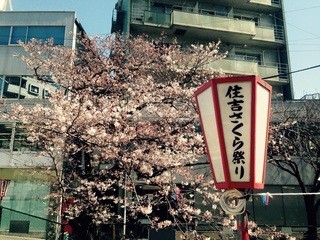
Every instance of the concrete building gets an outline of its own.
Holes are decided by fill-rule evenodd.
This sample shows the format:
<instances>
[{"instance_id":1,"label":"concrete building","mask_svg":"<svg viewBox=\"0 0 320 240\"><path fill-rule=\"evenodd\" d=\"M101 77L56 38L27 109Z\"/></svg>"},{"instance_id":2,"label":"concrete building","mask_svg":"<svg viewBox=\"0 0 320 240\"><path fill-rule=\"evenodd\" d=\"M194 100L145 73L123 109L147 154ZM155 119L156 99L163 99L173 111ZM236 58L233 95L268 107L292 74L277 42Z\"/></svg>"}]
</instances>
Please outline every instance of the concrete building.
<instances>
[{"instance_id":1,"label":"concrete building","mask_svg":"<svg viewBox=\"0 0 320 240\"><path fill-rule=\"evenodd\" d=\"M5 121L0 117L0 179L1 193L3 197L2 204L3 208L1 213L0 238L2 239L1 235L10 235L48 239L47 235L48 231L48 223L43 220L48 218L48 214L49 200L44 198L50 193L50 184L39 184L39 181L44 182L50 178L46 173L42 172L40 167L47 167L52 164L46 157L37 155L37 149L27 141L25 133L22 127L18 123ZM32 73L26 66L22 60L16 55L25 51L18 45L18 41L27 42L34 38L44 41L52 37L54 45L60 45L75 49L78 33L83 32L83 28L76 18L74 12L46 12L4 11L0 13L0 100L8 105L12 103L18 102L24 105L32 105L36 103L42 103L47 93L55 87L48 79L47 83L40 82L33 78ZM10 183L5 193L4 183ZM30 214L26 215L19 213L20 212ZM9 211L13 209L18 212Z\"/></svg>"},{"instance_id":2,"label":"concrete building","mask_svg":"<svg viewBox=\"0 0 320 240\"><path fill-rule=\"evenodd\" d=\"M280 95L286 100L293 99L292 82L290 75L284 74L290 71L283 7L281 0L191 0L187 1L179 0L119 0L114 11L112 32L120 31L127 36L132 35L147 34L152 37L156 37L164 32L167 36L177 38L181 44L200 43L212 41L221 41L221 51L228 51L227 58L213 63L213 67L222 69L226 73L236 75L257 75L267 80L273 87L274 98Z\"/></svg>"}]
</instances>

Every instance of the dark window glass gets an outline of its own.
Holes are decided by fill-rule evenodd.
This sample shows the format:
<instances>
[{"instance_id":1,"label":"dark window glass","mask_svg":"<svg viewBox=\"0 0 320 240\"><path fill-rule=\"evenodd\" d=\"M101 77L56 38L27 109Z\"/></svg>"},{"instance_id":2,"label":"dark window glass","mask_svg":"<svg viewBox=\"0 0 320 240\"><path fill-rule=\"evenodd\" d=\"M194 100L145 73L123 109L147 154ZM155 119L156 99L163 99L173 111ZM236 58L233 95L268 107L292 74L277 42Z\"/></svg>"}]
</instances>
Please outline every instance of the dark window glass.
<instances>
[{"instance_id":1,"label":"dark window glass","mask_svg":"<svg viewBox=\"0 0 320 240\"><path fill-rule=\"evenodd\" d=\"M7 26L0 26L0 45L8 45L9 41L10 31L11 27Z\"/></svg>"},{"instance_id":2,"label":"dark window glass","mask_svg":"<svg viewBox=\"0 0 320 240\"><path fill-rule=\"evenodd\" d=\"M34 85L29 85L29 89L28 93L33 95L38 96L39 94L39 87Z\"/></svg>"},{"instance_id":3,"label":"dark window glass","mask_svg":"<svg viewBox=\"0 0 320 240\"><path fill-rule=\"evenodd\" d=\"M46 98L52 92L59 89L59 85L52 82L48 76L43 76L46 82L42 82L42 83L31 77L25 76L19 77L21 76L0 76L0 97L5 98L15 99L36 98Z\"/></svg>"},{"instance_id":4,"label":"dark window glass","mask_svg":"<svg viewBox=\"0 0 320 240\"><path fill-rule=\"evenodd\" d=\"M12 98L16 99L19 98L20 90L20 81L21 81L20 77L6 77L5 80L3 93L3 97L6 98Z\"/></svg>"},{"instance_id":5,"label":"dark window glass","mask_svg":"<svg viewBox=\"0 0 320 240\"><path fill-rule=\"evenodd\" d=\"M26 87L27 79L26 81L23 77L21 83L21 88L26 88Z\"/></svg>"},{"instance_id":6,"label":"dark window glass","mask_svg":"<svg viewBox=\"0 0 320 240\"><path fill-rule=\"evenodd\" d=\"M35 144L27 140L27 136L23 127L19 124L18 123L15 127L13 142L13 146L12 150L10 146L12 135L13 137L13 125L10 123L1 123L0 126L0 149L4 149L16 151L36 151L40 150Z\"/></svg>"},{"instance_id":7,"label":"dark window glass","mask_svg":"<svg viewBox=\"0 0 320 240\"><path fill-rule=\"evenodd\" d=\"M45 41L51 38L53 38L54 45L63 45L64 43L64 39L65 27L59 26L32 26L28 27L28 34L27 41L29 41L33 38L40 40Z\"/></svg>"},{"instance_id":8,"label":"dark window glass","mask_svg":"<svg viewBox=\"0 0 320 240\"><path fill-rule=\"evenodd\" d=\"M10 124L4 123L6 124L1 123L3 124L0 124L0 149L10 149L10 145L12 130L12 125Z\"/></svg>"},{"instance_id":9,"label":"dark window glass","mask_svg":"<svg viewBox=\"0 0 320 240\"><path fill-rule=\"evenodd\" d=\"M23 42L27 41L26 40L27 31L27 27L25 26L16 26L12 27L12 32L11 39L10 43L13 44L17 44L19 40Z\"/></svg>"},{"instance_id":10,"label":"dark window glass","mask_svg":"<svg viewBox=\"0 0 320 240\"><path fill-rule=\"evenodd\" d=\"M224 16L224 17L228 16L228 8L223 6L217 6L215 7L216 13L215 11L216 15L220 16Z\"/></svg>"},{"instance_id":11,"label":"dark window glass","mask_svg":"<svg viewBox=\"0 0 320 240\"><path fill-rule=\"evenodd\" d=\"M39 150L35 144L27 140L27 136L23 127L19 125L17 125L15 129L15 133L13 145L13 151L35 151Z\"/></svg>"},{"instance_id":12,"label":"dark window glass","mask_svg":"<svg viewBox=\"0 0 320 240\"><path fill-rule=\"evenodd\" d=\"M16 86L20 86L20 77L8 77L8 79L10 83L11 84Z\"/></svg>"},{"instance_id":13,"label":"dark window glass","mask_svg":"<svg viewBox=\"0 0 320 240\"><path fill-rule=\"evenodd\" d=\"M151 11L153 12L164 13L171 13L172 11L173 6L171 5L158 3L153 3L155 4L151 7ZM180 9L179 8L178 6L174 6L174 8L175 10L182 10L181 6Z\"/></svg>"}]
</instances>

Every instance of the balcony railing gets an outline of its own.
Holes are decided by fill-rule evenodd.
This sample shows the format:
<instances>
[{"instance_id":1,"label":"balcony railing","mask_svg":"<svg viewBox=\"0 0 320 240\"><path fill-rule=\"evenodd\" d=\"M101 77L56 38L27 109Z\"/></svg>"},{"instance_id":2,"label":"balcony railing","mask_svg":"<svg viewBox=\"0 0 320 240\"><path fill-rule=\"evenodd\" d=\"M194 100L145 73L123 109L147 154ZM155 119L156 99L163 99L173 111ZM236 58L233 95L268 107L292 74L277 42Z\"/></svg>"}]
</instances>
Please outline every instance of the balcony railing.
<instances>
[{"instance_id":1,"label":"balcony railing","mask_svg":"<svg viewBox=\"0 0 320 240\"><path fill-rule=\"evenodd\" d=\"M258 65L256 62L250 61L245 61L227 58L226 59L222 59L218 61L216 61L210 64L210 67L218 69L221 69L223 72L231 74L253 74L258 75Z\"/></svg>"},{"instance_id":2,"label":"balcony railing","mask_svg":"<svg viewBox=\"0 0 320 240\"><path fill-rule=\"evenodd\" d=\"M162 13L149 11L144 11L144 15L143 22L148 25L154 25L164 27L170 27L171 25L171 14L166 13Z\"/></svg>"},{"instance_id":3,"label":"balcony railing","mask_svg":"<svg viewBox=\"0 0 320 240\"><path fill-rule=\"evenodd\" d=\"M208 15L178 11L174 10L172 14L172 24L177 25L186 26L205 29L220 31L230 32L249 35L254 36L255 34L255 23L252 21L243 20L239 20L223 16Z\"/></svg>"},{"instance_id":4,"label":"balcony railing","mask_svg":"<svg viewBox=\"0 0 320 240\"><path fill-rule=\"evenodd\" d=\"M284 41L284 30L283 26L275 26L274 29L274 35L276 40L279 41Z\"/></svg>"},{"instance_id":5,"label":"balcony railing","mask_svg":"<svg viewBox=\"0 0 320 240\"><path fill-rule=\"evenodd\" d=\"M266 5L271 6L271 0L250 0L250 3L256 3Z\"/></svg>"},{"instance_id":6,"label":"balcony railing","mask_svg":"<svg viewBox=\"0 0 320 240\"><path fill-rule=\"evenodd\" d=\"M151 10L146 6L138 4L132 4L132 9L131 22L160 27L167 28L171 27L172 25L181 26L188 26L192 28L206 29L216 31L222 31L226 33L235 33L243 35L241 36L249 35L255 40L274 42L284 42L284 32L282 26L273 26L272 24L268 24L268 26L264 26L258 19L251 15L237 14L234 15L227 12L217 11L206 9L199 9L191 7L179 6L173 6L162 9L162 12Z\"/></svg>"},{"instance_id":7,"label":"balcony railing","mask_svg":"<svg viewBox=\"0 0 320 240\"><path fill-rule=\"evenodd\" d=\"M288 77L285 73L289 70L286 64L272 63L264 62L266 63L260 63L253 58L247 57L241 58L235 57L233 58L228 58L219 60L214 62L210 64L210 67L220 69L225 73L234 74L253 74L263 77L278 76L268 80L275 81L279 81L279 85L287 81Z\"/></svg>"}]
</instances>

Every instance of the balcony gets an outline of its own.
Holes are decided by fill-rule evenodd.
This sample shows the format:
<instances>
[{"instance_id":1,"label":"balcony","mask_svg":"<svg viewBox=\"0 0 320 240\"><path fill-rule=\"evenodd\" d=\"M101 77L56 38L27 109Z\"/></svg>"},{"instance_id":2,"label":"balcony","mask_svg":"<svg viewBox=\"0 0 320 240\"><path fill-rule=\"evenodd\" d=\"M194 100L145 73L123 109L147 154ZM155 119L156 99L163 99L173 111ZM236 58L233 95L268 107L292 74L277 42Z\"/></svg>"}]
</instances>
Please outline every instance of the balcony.
<instances>
[{"instance_id":1,"label":"balcony","mask_svg":"<svg viewBox=\"0 0 320 240\"><path fill-rule=\"evenodd\" d=\"M250 3L260 4L265 5L271 6L272 5L272 1L270 0L249 0Z\"/></svg>"},{"instance_id":2,"label":"balcony","mask_svg":"<svg viewBox=\"0 0 320 240\"><path fill-rule=\"evenodd\" d=\"M216 61L210 64L210 67L218 69L221 69L224 73L238 75L256 75L261 77L262 78L279 75L283 71L284 67L279 68L278 64L274 63L268 63L263 65L259 65L258 62L246 60L241 60L233 59L225 58L227 59L222 59L218 61ZM288 80L277 76L266 80L270 82L274 85L280 85L287 84Z\"/></svg>"},{"instance_id":3,"label":"balcony","mask_svg":"<svg viewBox=\"0 0 320 240\"><path fill-rule=\"evenodd\" d=\"M224 73L239 75L241 74L244 75L258 75L258 65L256 62L246 61L241 61L233 59L223 59L214 62L209 66L217 69L221 69Z\"/></svg>"},{"instance_id":4,"label":"balcony","mask_svg":"<svg viewBox=\"0 0 320 240\"><path fill-rule=\"evenodd\" d=\"M164 31L169 35L183 36L185 39L199 39L211 41L214 39L219 39L223 42L236 42L239 44L247 44L259 46L278 44L284 44L284 39L283 28L276 26L266 26L258 25L258 20L250 16L238 15L230 15L230 13L214 11L206 9L199 9L177 6L173 6L167 9L163 12L148 10L147 6L142 6L138 4L132 4L131 26L132 30L138 33L142 32L148 34L155 34Z\"/></svg>"},{"instance_id":5,"label":"balcony","mask_svg":"<svg viewBox=\"0 0 320 240\"><path fill-rule=\"evenodd\" d=\"M244 9L251 11L265 13L269 14L270 13L274 13L278 12L281 7L281 0L214 0L214 3L217 5L230 7ZM210 2L210 0L205 1Z\"/></svg>"},{"instance_id":6,"label":"balcony","mask_svg":"<svg viewBox=\"0 0 320 240\"><path fill-rule=\"evenodd\" d=\"M173 10L172 15L172 26L180 26L201 29L212 30L220 32L229 33L234 33L242 35L242 36L246 35L250 38L256 35L255 27L255 23L252 21L242 20L231 18L224 16L216 16L212 14L218 14L215 12L208 12L207 14L203 14L193 13Z\"/></svg>"},{"instance_id":7,"label":"balcony","mask_svg":"<svg viewBox=\"0 0 320 240\"><path fill-rule=\"evenodd\" d=\"M281 0L249 0L249 3L261 5L265 6L276 7L280 7L281 3Z\"/></svg>"},{"instance_id":8,"label":"balcony","mask_svg":"<svg viewBox=\"0 0 320 240\"><path fill-rule=\"evenodd\" d=\"M143 19L144 25L155 26L159 27L168 28L171 26L171 14L166 13L162 13L149 11L144 11L144 14Z\"/></svg>"},{"instance_id":9,"label":"balcony","mask_svg":"<svg viewBox=\"0 0 320 240\"><path fill-rule=\"evenodd\" d=\"M258 73L261 78L264 78L272 76L277 76L279 73L278 68L277 66L259 65L258 68ZM268 79L268 81L272 81L273 82L281 85L284 82L278 77L275 77Z\"/></svg>"},{"instance_id":10,"label":"balcony","mask_svg":"<svg viewBox=\"0 0 320 240\"><path fill-rule=\"evenodd\" d=\"M256 34L253 38L254 40L258 40L265 41L274 42L276 41L275 36L274 29L272 28L260 27L256 27Z\"/></svg>"}]
</instances>

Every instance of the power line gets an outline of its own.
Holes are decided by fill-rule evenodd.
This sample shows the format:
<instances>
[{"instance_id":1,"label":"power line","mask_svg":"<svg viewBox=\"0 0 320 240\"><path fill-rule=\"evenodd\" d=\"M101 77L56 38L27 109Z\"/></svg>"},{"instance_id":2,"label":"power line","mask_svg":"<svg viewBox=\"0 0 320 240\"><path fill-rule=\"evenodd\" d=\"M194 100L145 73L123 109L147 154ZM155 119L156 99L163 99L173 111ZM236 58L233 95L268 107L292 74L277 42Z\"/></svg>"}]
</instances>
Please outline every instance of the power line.
<instances>
[{"instance_id":1,"label":"power line","mask_svg":"<svg viewBox=\"0 0 320 240\"><path fill-rule=\"evenodd\" d=\"M292 43L287 45L296 45L311 46L316 46L320 45L320 43Z\"/></svg>"},{"instance_id":2,"label":"power line","mask_svg":"<svg viewBox=\"0 0 320 240\"><path fill-rule=\"evenodd\" d=\"M294 12L302 11L316 8L319 8L320 6L313 6L315 7L310 7L306 8L298 9L293 10L285 11L285 13Z\"/></svg>"},{"instance_id":3,"label":"power line","mask_svg":"<svg viewBox=\"0 0 320 240\"><path fill-rule=\"evenodd\" d=\"M274 17L278 20L283 22L284 23L286 23L286 24L291 26L299 30L312 35L316 37L316 38L320 38L320 36L311 32L305 30L292 24L287 21L284 22L284 21L284 20L274 15Z\"/></svg>"},{"instance_id":4,"label":"power line","mask_svg":"<svg viewBox=\"0 0 320 240\"><path fill-rule=\"evenodd\" d=\"M310 38L298 39L290 40L290 42L302 41L311 40L316 40L320 39L317 37L313 37L315 38Z\"/></svg>"},{"instance_id":5,"label":"power line","mask_svg":"<svg viewBox=\"0 0 320 240\"><path fill-rule=\"evenodd\" d=\"M294 74L292 73L296 73L309 70L313 69L318 68L320 67L320 65L314 65L316 66L309 67L302 69L297 70L285 73L283 73L276 75L271 76L262 78L264 80L276 77L279 77Z\"/></svg>"},{"instance_id":6,"label":"power line","mask_svg":"<svg viewBox=\"0 0 320 240\"><path fill-rule=\"evenodd\" d=\"M292 24L288 22L286 22L287 24L299 30L312 35L318 38L320 38L320 36L311 32L305 30Z\"/></svg>"}]
</instances>

